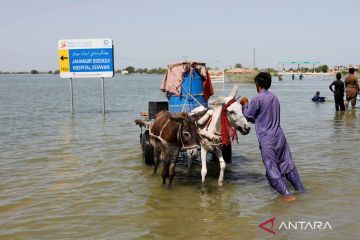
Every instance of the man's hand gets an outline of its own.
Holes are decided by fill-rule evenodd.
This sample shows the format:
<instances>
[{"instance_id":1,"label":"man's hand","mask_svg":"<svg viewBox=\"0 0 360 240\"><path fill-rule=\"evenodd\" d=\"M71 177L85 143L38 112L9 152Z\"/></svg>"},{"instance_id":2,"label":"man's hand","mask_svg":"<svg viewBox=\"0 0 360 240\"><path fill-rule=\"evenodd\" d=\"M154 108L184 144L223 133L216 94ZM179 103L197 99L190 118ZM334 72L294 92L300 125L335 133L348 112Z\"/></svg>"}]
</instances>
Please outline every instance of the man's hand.
<instances>
[{"instance_id":1,"label":"man's hand","mask_svg":"<svg viewBox=\"0 0 360 240\"><path fill-rule=\"evenodd\" d=\"M247 97L245 96L241 98L240 103L242 106L247 105L248 105L249 101Z\"/></svg>"}]
</instances>

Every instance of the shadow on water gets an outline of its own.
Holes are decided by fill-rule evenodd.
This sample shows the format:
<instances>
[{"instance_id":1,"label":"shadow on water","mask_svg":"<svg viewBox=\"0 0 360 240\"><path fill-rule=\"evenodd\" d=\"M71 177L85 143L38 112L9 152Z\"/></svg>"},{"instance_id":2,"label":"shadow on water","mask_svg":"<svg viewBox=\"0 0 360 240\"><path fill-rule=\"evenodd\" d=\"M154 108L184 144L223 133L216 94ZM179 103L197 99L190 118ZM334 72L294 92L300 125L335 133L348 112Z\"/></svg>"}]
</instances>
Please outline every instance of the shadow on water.
<instances>
[{"instance_id":1,"label":"shadow on water","mask_svg":"<svg viewBox=\"0 0 360 240\"><path fill-rule=\"evenodd\" d=\"M344 139L349 140L351 140L351 136L357 131L357 121L358 121L356 112L355 108L350 110L344 111L336 111L333 118L333 124L334 132L332 137L334 138L337 143L345 142L344 141Z\"/></svg>"},{"instance_id":2,"label":"shadow on water","mask_svg":"<svg viewBox=\"0 0 360 240\"><path fill-rule=\"evenodd\" d=\"M199 161L196 162L192 170L188 175L186 161L180 161L176 171L176 176L173 188L169 189L167 186L161 185L161 173L154 176L147 175L148 186L148 196L143 208L148 209L140 220L146 226L147 232L142 234L139 239L167 239L171 238L178 239L186 239L190 238L203 239L213 239L220 234L225 239L238 239L239 233L245 239L251 239L255 236L253 229L249 229L247 223L253 221L253 217L249 216L245 216L239 217L242 213L238 206L239 205L238 194L235 190L235 186L231 184L226 184L222 187L218 187L216 183L218 175L218 163L209 163L209 174L205 186L201 186L201 179L199 171ZM239 178L234 175L230 178ZM214 175L210 172L217 172Z\"/></svg>"},{"instance_id":3,"label":"shadow on water","mask_svg":"<svg viewBox=\"0 0 360 240\"><path fill-rule=\"evenodd\" d=\"M266 184L266 177L262 174L251 171L248 168L244 169L242 168L242 164L247 162L251 162L252 160L245 157L246 156L236 155L238 156L233 156L232 163L227 163L224 175L224 180L226 184L250 184L265 182ZM186 159L180 158L177 162L174 182L175 184L188 185L201 185L201 162L199 158L193 161L190 171L188 171L188 165ZM207 168L206 183L216 184L219 176L220 170L220 166L218 161L213 161L208 154L207 163ZM157 177L158 175L161 180L161 162L158 169ZM151 165L151 170L153 167Z\"/></svg>"},{"instance_id":4,"label":"shadow on water","mask_svg":"<svg viewBox=\"0 0 360 240\"><path fill-rule=\"evenodd\" d=\"M350 131L354 130L356 128L356 124L357 118L356 111L355 109L351 109L351 110L346 111L344 117L344 121L346 129L348 129Z\"/></svg>"},{"instance_id":5,"label":"shadow on water","mask_svg":"<svg viewBox=\"0 0 360 240\"><path fill-rule=\"evenodd\" d=\"M341 136L343 132L344 124L344 120L346 117L346 112L344 111L335 111L334 117L333 120L333 126L335 131L334 136L335 137Z\"/></svg>"}]
</instances>

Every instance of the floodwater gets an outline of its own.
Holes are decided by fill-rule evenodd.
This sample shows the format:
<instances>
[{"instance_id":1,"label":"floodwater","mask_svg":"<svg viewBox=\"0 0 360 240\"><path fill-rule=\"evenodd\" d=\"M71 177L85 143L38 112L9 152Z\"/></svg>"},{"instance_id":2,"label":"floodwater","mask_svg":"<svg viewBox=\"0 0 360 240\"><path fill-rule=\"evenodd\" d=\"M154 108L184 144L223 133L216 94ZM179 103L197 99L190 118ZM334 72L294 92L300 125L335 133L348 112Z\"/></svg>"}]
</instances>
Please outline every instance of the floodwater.
<instances>
[{"instance_id":1,"label":"floodwater","mask_svg":"<svg viewBox=\"0 0 360 240\"><path fill-rule=\"evenodd\" d=\"M70 113L69 81L52 75L0 75L0 239L279 239L359 239L360 165L359 153L360 125L360 109L350 110L344 113L336 113L331 93L328 89L332 77L306 77L301 81L285 77L283 81L274 80L271 90L279 96L281 104L281 123L291 148L294 159L307 192L297 196L296 202L286 202L270 188L264 176L264 169L260 156L254 126L248 136L239 136L239 144L233 145L233 163L226 166L224 187L217 187L218 163L209 161L205 188L200 185L200 164L196 161L191 172L187 174L185 161L177 166L173 189L161 185L161 173L153 177L152 168L143 164L139 143L140 128L133 123L141 111L147 111L147 101L166 100L158 89L162 75L142 75L120 76L105 80L107 113L105 119L101 113L101 81L97 79L74 79L74 92L75 114ZM332 229L277 229L282 221L316 221L329 222ZM259 223L275 217L274 235L259 228ZM253 97L256 93L253 85L241 85L239 95ZM228 83L214 85L217 95L229 94L232 85ZM317 104L310 101L316 90L328 98L327 102Z\"/></svg>"}]
</instances>

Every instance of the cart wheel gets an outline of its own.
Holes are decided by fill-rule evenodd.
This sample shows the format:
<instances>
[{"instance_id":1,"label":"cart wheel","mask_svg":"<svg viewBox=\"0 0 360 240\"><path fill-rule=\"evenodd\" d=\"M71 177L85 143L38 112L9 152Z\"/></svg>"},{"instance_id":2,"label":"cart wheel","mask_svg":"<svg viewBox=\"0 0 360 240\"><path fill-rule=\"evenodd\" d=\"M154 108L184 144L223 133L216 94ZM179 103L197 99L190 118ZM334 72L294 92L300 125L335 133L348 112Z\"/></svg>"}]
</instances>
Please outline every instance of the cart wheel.
<instances>
[{"instance_id":1,"label":"cart wheel","mask_svg":"<svg viewBox=\"0 0 360 240\"><path fill-rule=\"evenodd\" d=\"M230 144L228 145L224 145L222 149L222 151L223 157L226 163L231 163L232 161L232 145Z\"/></svg>"},{"instance_id":2,"label":"cart wheel","mask_svg":"<svg viewBox=\"0 0 360 240\"><path fill-rule=\"evenodd\" d=\"M154 151L153 147L150 142L149 130L146 130L142 135L142 140L141 144L143 152L143 160L144 160L146 164L150 165L154 164Z\"/></svg>"},{"instance_id":3,"label":"cart wheel","mask_svg":"<svg viewBox=\"0 0 360 240\"><path fill-rule=\"evenodd\" d=\"M142 132L139 136L140 139L139 140L142 152L144 152L143 136L143 134Z\"/></svg>"}]
</instances>

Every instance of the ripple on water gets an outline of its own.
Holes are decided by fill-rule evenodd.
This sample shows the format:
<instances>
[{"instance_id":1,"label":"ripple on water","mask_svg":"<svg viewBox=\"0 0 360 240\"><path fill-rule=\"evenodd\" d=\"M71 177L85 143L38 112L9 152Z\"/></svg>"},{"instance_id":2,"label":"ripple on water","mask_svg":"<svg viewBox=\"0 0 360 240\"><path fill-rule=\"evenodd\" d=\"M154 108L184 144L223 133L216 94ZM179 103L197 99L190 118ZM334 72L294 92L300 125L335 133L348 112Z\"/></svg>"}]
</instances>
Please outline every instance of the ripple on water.
<instances>
[{"instance_id":1,"label":"ripple on water","mask_svg":"<svg viewBox=\"0 0 360 240\"><path fill-rule=\"evenodd\" d=\"M162 76L133 75L108 79L106 85L108 111L104 118L101 114L101 94L98 90L98 81L94 79L76 80L75 116L69 113L68 83L53 76L22 76L0 75L0 85L6 89L0 96L0 224L0 239L166 239L170 238L185 239L189 238L206 239L257 239L267 238L266 234L257 227L259 223L274 216L278 219L293 220L319 220L330 221L334 229L331 233L311 234L293 232L279 233L283 238L296 239L314 238L341 239L346 236L350 239L357 239L357 224L360 219L356 211L359 200L359 185L360 168L358 162L357 145L360 138L359 109L335 114L333 102L314 104L309 100L316 88L332 100L328 87L330 79L306 78L302 81L274 81L272 88L281 101L282 126L307 192L297 196L297 202L286 203L268 185L260 155L254 127L248 136L239 136L239 145L233 145L233 163L227 164L224 187L218 188L219 163L208 161L208 173L205 187L200 184L200 162L196 161L188 174L186 161L180 161L177 166L173 189L162 185L161 166L158 175L152 176L153 169L143 164L139 143L140 129L132 122L143 111L147 111L147 101L165 100L158 88ZM243 85L239 90L241 95L253 96L255 92L254 85ZM214 89L218 93L229 92L232 86L226 83L221 89ZM14 112L5 111L4 106L10 107Z\"/></svg>"}]
</instances>

